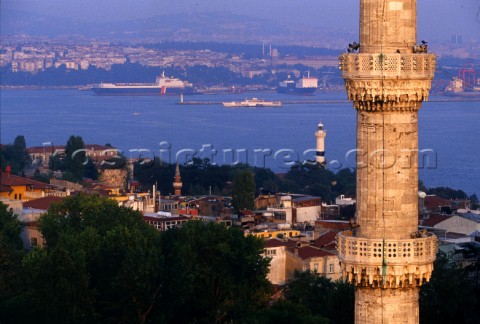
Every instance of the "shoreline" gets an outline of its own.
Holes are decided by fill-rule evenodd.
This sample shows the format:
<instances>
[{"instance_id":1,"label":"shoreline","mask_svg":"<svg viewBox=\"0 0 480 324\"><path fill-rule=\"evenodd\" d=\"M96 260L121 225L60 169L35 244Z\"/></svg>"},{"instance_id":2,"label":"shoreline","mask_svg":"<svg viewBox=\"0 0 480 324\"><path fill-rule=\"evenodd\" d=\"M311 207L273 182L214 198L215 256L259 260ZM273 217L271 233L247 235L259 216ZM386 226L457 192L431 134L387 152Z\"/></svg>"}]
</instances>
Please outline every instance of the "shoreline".
<instances>
[{"instance_id":1,"label":"shoreline","mask_svg":"<svg viewBox=\"0 0 480 324\"><path fill-rule=\"evenodd\" d=\"M92 90L87 86L8 86L2 85L0 87L0 91L5 90L69 90L88 91ZM443 94L431 94L426 102L480 102L480 96L472 97L465 97L457 96L453 97L447 96ZM332 91L334 90L324 91L320 90L314 93L320 95L324 93L343 92L341 91ZM242 93L265 93L271 91L261 90L257 91L249 90ZM227 92L218 91L220 92L214 92L202 93L205 94L230 94ZM207 102L203 103L199 102L191 103L186 102L182 104L208 104ZM311 103L317 103L320 100L311 100ZM301 103L310 103L307 99L306 101ZM349 102L347 99L345 102ZM115 95L111 95L114 97Z\"/></svg>"}]
</instances>

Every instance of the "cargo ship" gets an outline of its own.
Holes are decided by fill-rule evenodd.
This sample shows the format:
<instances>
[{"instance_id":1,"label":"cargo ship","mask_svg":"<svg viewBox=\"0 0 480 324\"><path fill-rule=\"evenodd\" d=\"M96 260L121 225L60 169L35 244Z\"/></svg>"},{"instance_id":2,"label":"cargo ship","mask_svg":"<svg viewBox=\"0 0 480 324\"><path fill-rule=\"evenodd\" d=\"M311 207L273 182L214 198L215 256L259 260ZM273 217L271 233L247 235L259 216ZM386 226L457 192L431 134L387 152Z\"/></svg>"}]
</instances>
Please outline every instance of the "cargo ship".
<instances>
[{"instance_id":1,"label":"cargo ship","mask_svg":"<svg viewBox=\"0 0 480 324\"><path fill-rule=\"evenodd\" d=\"M166 77L163 72L162 75L157 77L155 83L101 83L93 86L92 89L95 94L102 95L175 95L182 94L186 95L195 93L192 84L174 77Z\"/></svg>"},{"instance_id":2,"label":"cargo ship","mask_svg":"<svg viewBox=\"0 0 480 324\"><path fill-rule=\"evenodd\" d=\"M305 95L311 95L317 90L318 86L318 78L311 77L308 71L307 77L303 77L296 81L292 80L289 75L287 80L280 82L277 91L280 93L296 94Z\"/></svg>"},{"instance_id":3,"label":"cargo ship","mask_svg":"<svg viewBox=\"0 0 480 324\"><path fill-rule=\"evenodd\" d=\"M480 85L478 85L467 87L464 86L464 82L462 79L455 77L446 88L445 91L445 95L449 96L460 97L480 97Z\"/></svg>"},{"instance_id":4,"label":"cargo ship","mask_svg":"<svg viewBox=\"0 0 480 324\"><path fill-rule=\"evenodd\" d=\"M480 97L480 78L478 78L474 66L470 64L470 65L459 70L458 76L453 78L453 79L445 89L445 95L449 96L462 97Z\"/></svg>"},{"instance_id":5,"label":"cargo ship","mask_svg":"<svg viewBox=\"0 0 480 324\"><path fill-rule=\"evenodd\" d=\"M252 108L257 107L279 107L283 106L281 101L268 101L261 99L255 98L251 98L253 99L246 99L243 101L221 102L224 107L248 107Z\"/></svg>"}]
</instances>

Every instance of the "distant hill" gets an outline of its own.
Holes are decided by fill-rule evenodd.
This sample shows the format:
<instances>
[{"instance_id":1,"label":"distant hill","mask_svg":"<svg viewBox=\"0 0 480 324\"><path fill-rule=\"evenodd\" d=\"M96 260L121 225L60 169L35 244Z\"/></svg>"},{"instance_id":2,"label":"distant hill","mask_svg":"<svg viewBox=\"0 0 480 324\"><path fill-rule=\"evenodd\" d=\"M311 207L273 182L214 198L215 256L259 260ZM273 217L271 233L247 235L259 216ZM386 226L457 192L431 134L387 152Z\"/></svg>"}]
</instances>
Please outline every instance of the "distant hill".
<instances>
[{"instance_id":1,"label":"distant hill","mask_svg":"<svg viewBox=\"0 0 480 324\"><path fill-rule=\"evenodd\" d=\"M162 16L118 22L92 22L41 15L19 11L3 10L0 25L2 36L25 34L33 36L59 37L69 35L76 35L91 39L92 38L114 41L129 40L157 41L161 40L174 41L212 41L223 42L260 43L264 41L279 44L309 44L315 46L325 44L329 47L337 48L342 47L344 43L343 38L350 40L355 38L349 32L335 31L335 39L332 35L332 31L313 28L306 24L302 26L286 22L282 24L271 20L261 19L238 15L227 12L219 12L180 14Z\"/></svg>"}]
</instances>

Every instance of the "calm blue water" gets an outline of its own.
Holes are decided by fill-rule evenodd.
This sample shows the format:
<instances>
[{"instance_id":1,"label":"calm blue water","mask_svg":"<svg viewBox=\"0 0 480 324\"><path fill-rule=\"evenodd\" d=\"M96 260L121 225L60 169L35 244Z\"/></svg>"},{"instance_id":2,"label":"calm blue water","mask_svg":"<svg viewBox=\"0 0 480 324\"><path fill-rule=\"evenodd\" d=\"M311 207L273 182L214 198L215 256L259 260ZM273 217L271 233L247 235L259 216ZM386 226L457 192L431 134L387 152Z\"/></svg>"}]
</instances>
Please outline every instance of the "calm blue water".
<instances>
[{"instance_id":1,"label":"calm blue water","mask_svg":"<svg viewBox=\"0 0 480 324\"><path fill-rule=\"evenodd\" d=\"M207 157L218 164L247 161L252 165L269 167L277 171L285 171L290 160L312 159L314 154L303 151L316 147L314 133L318 122L323 122L327 131L326 144L326 157L330 170L354 166L354 155L346 155L348 151L355 148L355 111L350 103L318 104L291 104L278 108L246 108L228 109L218 104L194 105L177 105L179 97L97 96L88 91L66 90L1 90L1 143L12 143L16 135L24 135L28 146L40 146L47 141L57 145L65 145L70 135L81 135L85 143L110 144L120 149L128 156L161 156L164 160L185 162L194 152L199 157ZM472 193L480 194L480 102L426 102L420 111L419 146L421 150L431 150L435 153L424 153L431 160L420 169L420 177L428 187L446 186ZM264 99L285 100L346 99L345 93L317 94L312 97L300 97L269 93L257 94L215 95L188 96L184 100L215 102L239 100L256 96ZM431 100L443 98L431 96Z\"/></svg>"}]
</instances>

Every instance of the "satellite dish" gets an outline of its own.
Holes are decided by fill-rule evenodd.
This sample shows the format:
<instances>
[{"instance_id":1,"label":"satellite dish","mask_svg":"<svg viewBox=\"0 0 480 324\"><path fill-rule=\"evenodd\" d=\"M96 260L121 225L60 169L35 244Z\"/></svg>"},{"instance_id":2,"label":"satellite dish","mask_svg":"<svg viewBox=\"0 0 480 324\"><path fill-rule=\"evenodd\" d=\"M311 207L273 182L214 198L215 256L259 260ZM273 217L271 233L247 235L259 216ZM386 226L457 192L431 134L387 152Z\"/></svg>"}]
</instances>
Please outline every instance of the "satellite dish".
<instances>
[{"instance_id":1,"label":"satellite dish","mask_svg":"<svg viewBox=\"0 0 480 324\"><path fill-rule=\"evenodd\" d=\"M423 199L426 197L426 193L421 191L419 191L418 194L419 197Z\"/></svg>"}]
</instances>

